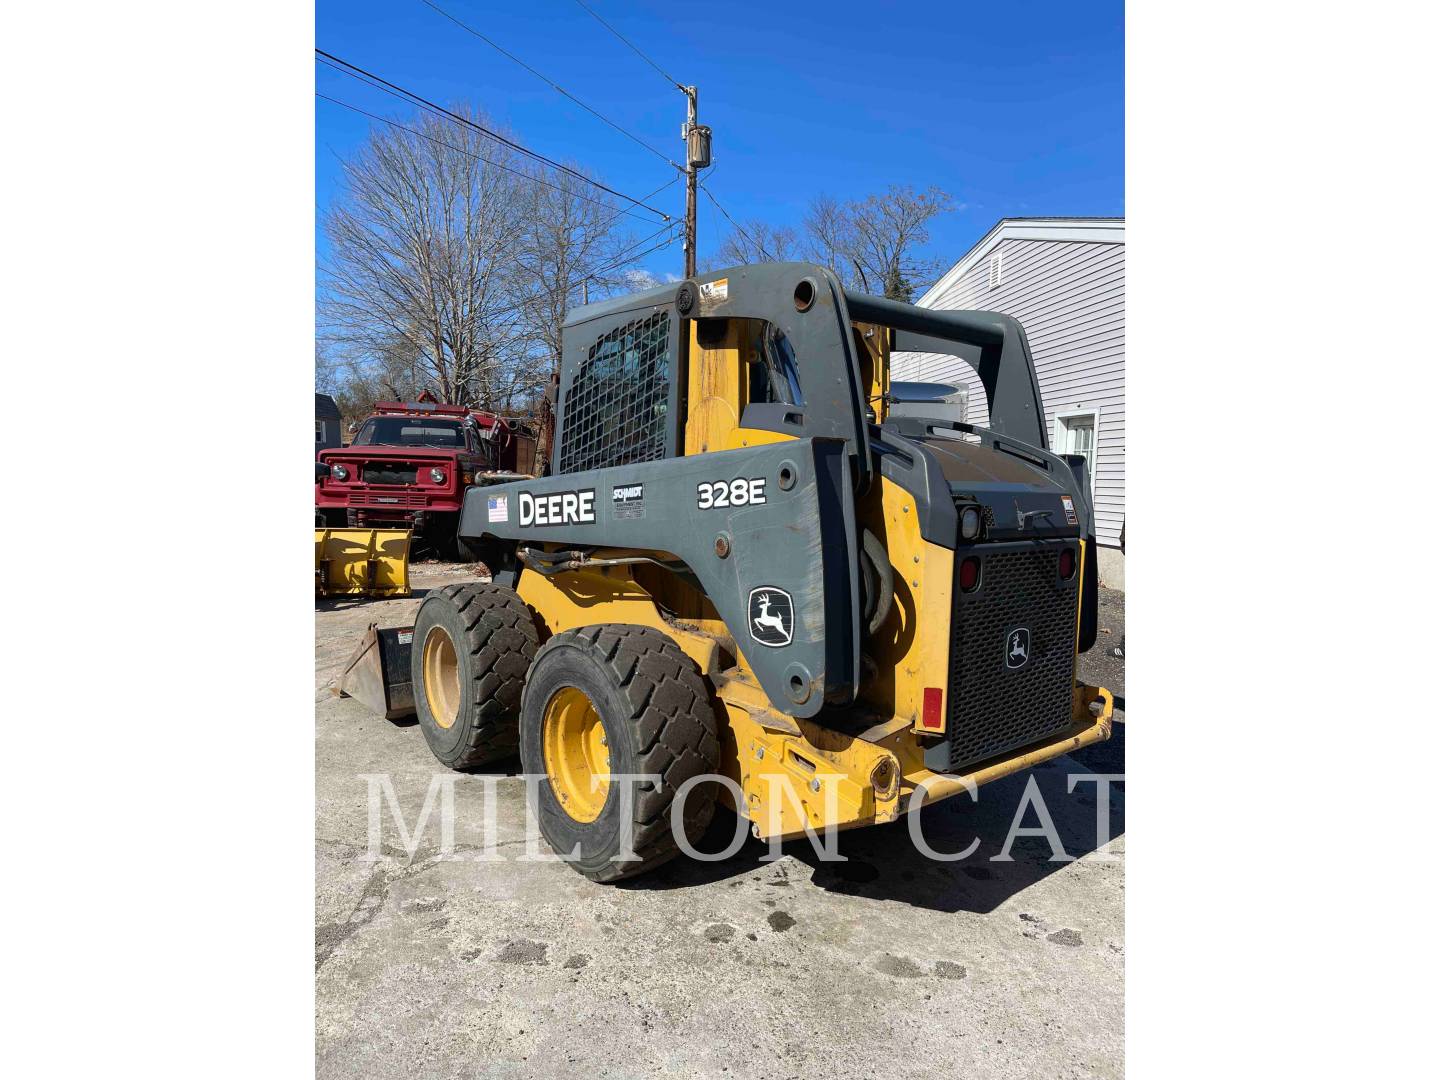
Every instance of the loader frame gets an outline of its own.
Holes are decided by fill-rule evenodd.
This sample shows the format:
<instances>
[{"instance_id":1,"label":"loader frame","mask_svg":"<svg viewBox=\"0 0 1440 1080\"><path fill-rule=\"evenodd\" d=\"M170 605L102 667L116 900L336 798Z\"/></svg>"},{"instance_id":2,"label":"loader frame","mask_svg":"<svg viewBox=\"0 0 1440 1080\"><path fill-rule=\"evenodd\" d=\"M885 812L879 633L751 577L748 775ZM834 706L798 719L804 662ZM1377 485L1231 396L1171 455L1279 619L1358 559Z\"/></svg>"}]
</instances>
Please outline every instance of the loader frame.
<instances>
[{"instance_id":1,"label":"loader frame","mask_svg":"<svg viewBox=\"0 0 1440 1080\"><path fill-rule=\"evenodd\" d=\"M942 462L926 448L943 437L970 436L1015 462L1037 489L1014 499L1022 533L1030 525L1036 543L1071 546L1093 597L1093 528L1084 469L1049 452L1040 397L1025 335L1014 318L990 312L929 312L845 291L829 271L806 264L770 264L730 270L578 310L565 327L553 476L469 491L459 527L552 634L588 625L625 624L653 627L673 639L709 680L727 717L721 768L736 786L724 796L766 838L892 820L903 812L1108 737L1112 706L1109 691L1073 682L1069 726L1019 750L948 775L929 693L949 684L951 593L956 567L957 498ZM990 427L927 421L884 422L890 350L898 348L951 353L973 365L987 391ZM761 323L785 339L806 376L801 401L746 401L735 386L747 347L734 330L740 319ZM862 668L861 537L875 535L894 568L894 603L868 638L880 674ZM664 390L597 402L587 380L603 364L612 383L649 362L663 372ZM613 415L643 416L628 440L605 444ZM1075 642L1084 646L1093 607L1076 607ZM1058 491L1074 509L1058 520Z\"/></svg>"}]
</instances>

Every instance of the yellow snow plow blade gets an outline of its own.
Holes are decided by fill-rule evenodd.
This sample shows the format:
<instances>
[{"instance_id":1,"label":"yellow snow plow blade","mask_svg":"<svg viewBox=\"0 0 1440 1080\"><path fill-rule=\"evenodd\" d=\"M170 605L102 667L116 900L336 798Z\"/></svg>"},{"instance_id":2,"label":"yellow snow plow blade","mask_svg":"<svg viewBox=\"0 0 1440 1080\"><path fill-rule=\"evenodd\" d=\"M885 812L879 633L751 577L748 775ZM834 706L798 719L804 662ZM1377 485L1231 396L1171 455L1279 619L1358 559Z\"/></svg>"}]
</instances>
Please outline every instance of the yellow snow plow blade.
<instances>
[{"instance_id":1,"label":"yellow snow plow blade","mask_svg":"<svg viewBox=\"0 0 1440 1080\"><path fill-rule=\"evenodd\" d=\"M408 558L411 531L407 529L315 529L315 576L317 596L359 595L392 597L409 595Z\"/></svg>"}]
</instances>

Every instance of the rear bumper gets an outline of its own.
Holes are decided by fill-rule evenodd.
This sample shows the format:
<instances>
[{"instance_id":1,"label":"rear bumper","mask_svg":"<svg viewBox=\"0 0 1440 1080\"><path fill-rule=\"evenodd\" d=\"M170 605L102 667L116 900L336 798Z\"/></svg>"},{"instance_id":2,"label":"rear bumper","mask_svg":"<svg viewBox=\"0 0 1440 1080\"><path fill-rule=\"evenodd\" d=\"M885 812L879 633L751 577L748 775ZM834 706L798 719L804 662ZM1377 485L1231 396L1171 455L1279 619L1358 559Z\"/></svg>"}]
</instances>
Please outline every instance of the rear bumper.
<instances>
[{"instance_id":1,"label":"rear bumper","mask_svg":"<svg viewBox=\"0 0 1440 1080\"><path fill-rule=\"evenodd\" d=\"M1108 689L1077 683L1075 689L1072 727L1059 735L980 764L960 774L943 773L921 768L906 772L901 781L901 795L907 812L1035 766L1059 756L1108 739L1112 730L1113 696Z\"/></svg>"},{"instance_id":2,"label":"rear bumper","mask_svg":"<svg viewBox=\"0 0 1440 1080\"><path fill-rule=\"evenodd\" d=\"M851 737L807 721L784 717L765 706L759 693L747 693L740 680L728 680L720 687L735 740L736 759L732 776L742 788L743 804L735 805L732 792L722 790L722 799L751 821L753 834L762 839L790 839L804 835L807 828L829 827L841 830L893 821L912 811L1106 739L1111 733L1113 697L1107 689L1076 683L1072 697L1072 725L1061 733L978 764L958 774L935 771L925 766L923 749L908 722L900 718Z\"/></svg>"}]
</instances>

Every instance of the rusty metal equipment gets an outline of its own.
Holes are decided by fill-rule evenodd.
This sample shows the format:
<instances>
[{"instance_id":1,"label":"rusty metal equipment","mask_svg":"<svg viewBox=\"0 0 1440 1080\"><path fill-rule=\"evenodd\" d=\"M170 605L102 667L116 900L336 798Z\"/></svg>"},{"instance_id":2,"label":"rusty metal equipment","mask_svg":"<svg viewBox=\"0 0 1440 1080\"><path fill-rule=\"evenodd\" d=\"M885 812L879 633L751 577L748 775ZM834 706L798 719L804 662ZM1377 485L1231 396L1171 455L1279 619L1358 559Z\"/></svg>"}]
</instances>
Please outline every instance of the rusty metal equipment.
<instances>
[{"instance_id":1,"label":"rusty metal equipment","mask_svg":"<svg viewBox=\"0 0 1440 1080\"><path fill-rule=\"evenodd\" d=\"M360 702L373 712L392 720L414 715L415 711L410 669L413 627L382 629L372 622L358 646L348 659L332 690L335 695L350 697Z\"/></svg>"}]
</instances>

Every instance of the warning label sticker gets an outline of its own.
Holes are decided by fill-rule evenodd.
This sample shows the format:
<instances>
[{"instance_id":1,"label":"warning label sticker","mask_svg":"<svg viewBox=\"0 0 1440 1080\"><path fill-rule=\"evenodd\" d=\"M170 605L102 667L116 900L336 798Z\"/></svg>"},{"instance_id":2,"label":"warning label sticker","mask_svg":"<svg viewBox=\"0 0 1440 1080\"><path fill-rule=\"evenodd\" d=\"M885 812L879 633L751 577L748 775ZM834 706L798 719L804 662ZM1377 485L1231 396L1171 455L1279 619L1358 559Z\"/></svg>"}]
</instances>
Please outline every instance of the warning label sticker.
<instances>
[{"instance_id":1,"label":"warning label sticker","mask_svg":"<svg viewBox=\"0 0 1440 1080\"><path fill-rule=\"evenodd\" d=\"M699 283L700 298L702 306L717 304L728 299L728 278L723 278L710 282Z\"/></svg>"},{"instance_id":2,"label":"warning label sticker","mask_svg":"<svg viewBox=\"0 0 1440 1080\"><path fill-rule=\"evenodd\" d=\"M1065 513L1067 524L1074 525L1078 524L1078 518L1075 509L1072 497L1068 495L1062 495L1061 498L1062 507Z\"/></svg>"}]
</instances>

